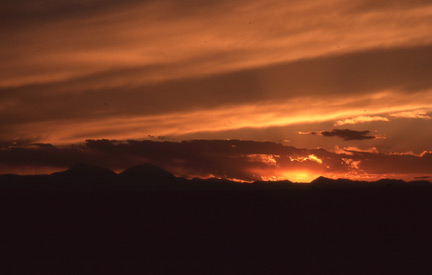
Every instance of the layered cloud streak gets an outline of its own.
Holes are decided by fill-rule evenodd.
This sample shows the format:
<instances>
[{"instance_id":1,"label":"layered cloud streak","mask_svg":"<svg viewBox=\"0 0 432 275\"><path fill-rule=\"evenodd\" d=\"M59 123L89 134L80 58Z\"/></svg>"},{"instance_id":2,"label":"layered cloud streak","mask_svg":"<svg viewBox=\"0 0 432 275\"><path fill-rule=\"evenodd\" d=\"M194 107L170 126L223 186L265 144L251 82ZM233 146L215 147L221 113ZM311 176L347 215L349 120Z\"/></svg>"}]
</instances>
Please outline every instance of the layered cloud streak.
<instances>
[{"instance_id":1,"label":"layered cloud streak","mask_svg":"<svg viewBox=\"0 0 432 275\"><path fill-rule=\"evenodd\" d=\"M432 149L425 140L432 136L431 116L432 112L432 6L430 1L364 1L357 3L342 0L310 1L220 1L127 0L123 1L78 0L30 2L22 0L5 0L0 13L0 29L2 36L0 47L0 144L49 143L61 147L36 149L56 151L86 139L140 140L149 136L163 137L169 140L216 138L222 135L235 136L250 140L264 140L260 134L279 128L279 137L270 140L291 140L295 146L308 142L305 147L359 146L359 142L387 151L428 151ZM313 165L322 173L331 173L325 166L326 161L313 151L300 156L269 158L279 162ZM245 174L265 175L259 166L229 177L246 178ZM344 162L347 167L363 169L364 159ZM298 131L320 133L314 136L302 136L303 142L298 140ZM318 135L340 137L341 139L322 138ZM355 132L342 132L347 126ZM377 139L381 134L388 139Z\"/></svg>"}]
</instances>

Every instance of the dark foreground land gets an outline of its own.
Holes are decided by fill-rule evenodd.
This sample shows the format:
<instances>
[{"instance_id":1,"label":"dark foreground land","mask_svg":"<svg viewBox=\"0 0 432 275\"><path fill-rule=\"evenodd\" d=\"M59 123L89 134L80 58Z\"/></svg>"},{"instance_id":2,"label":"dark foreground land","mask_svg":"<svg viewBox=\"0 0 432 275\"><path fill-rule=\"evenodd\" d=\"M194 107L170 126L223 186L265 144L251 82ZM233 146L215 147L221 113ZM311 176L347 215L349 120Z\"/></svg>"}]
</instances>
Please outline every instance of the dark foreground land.
<instances>
[{"instance_id":1,"label":"dark foreground land","mask_svg":"<svg viewBox=\"0 0 432 275\"><path fill-rule=\"evenodd\" d=\"M49 176L28 177L0 176L1 257L0 262L1 274L225 274L430 274L432 267L432 184L428 182L405 182L389 180L372 183L361 183L320 179L309 185L299 185L286 182L272 185L261 183L242 185L216 180L201 180L189 181L175 178L165 172L153 167L141 167L122 175L113 175L109 172L87 167L76 167L66 172Z\"/></svg>"}]
</instances>

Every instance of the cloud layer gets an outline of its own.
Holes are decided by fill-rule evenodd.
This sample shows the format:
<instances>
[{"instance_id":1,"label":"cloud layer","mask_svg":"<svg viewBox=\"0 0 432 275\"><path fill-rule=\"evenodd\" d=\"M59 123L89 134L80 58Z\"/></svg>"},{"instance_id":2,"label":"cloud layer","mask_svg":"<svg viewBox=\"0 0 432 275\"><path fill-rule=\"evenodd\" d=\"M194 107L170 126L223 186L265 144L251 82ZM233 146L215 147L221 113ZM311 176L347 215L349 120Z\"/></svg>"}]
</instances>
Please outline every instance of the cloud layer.
<instances>
[{"instance_id":1,"label":"cloud layer","mask_svg":"<svg viewBox=\"0 0 432 275\"><path fill-rule=\"evenodd\" d=\"M334 152L323 149L308 149L282 145L277 143L235 140L195 140L179 142L167 142L127 140L123 141L106 140L87 140L85 144L56 147L49 144L34 144L26 146L11 146L0 149L0 173L15 172L26 172L29 167L34 171L38 168L49 168L54 171L63 169L77 163L85 163L107 167L119 171L135 165L146 163L152 163L168 170L177 175L189 177L215 177L245 180L275 180L287 179L295 181L309 181L321 175L357 179L373 179L385 177L396 177L406 179L422 176L431 176L432 152L427 152L417 155L411 153L401 154L391 154L381 153L376 150L360 150L356 148L348 148Z\"/></svg>"},{"instance_id":2,"label":"cloud layer","mask_svg":"<svg viewBox=\"0 0 432 275\"><path fill-rule=\"evenodd\" d=\"M50 143L57 147L36 149L67 152L66 147L86 139L139 140L151 136L166 140L235 138L253 140L289 140L293 146L310 148L321 147L330 150L335 146L377 147L381 152L408 151L430 151L432 101L432 4L426 0L407 1L397 0L364 1L357 3L342 0L312 1L251 0L245 5L244 1L152 0L103 1L99 0L57 1L49 0L34 2L5 0L0 11L0 30L2 34L0 51L0 146ZM316 153L303 155L305 162L291 155L298 163L322 166L311 155L321 159ZM310 135L298 136L300 131L341 138L333 139ZM365 129L378 132L388 139L378 139L379 135L365 133ZM250 152L249 161L266 157ZM351 130L337 129L347 124ZM250 171L240 173L242 177Z\"/></svg>"},{"instance_id":3,"label":"cloud layer","mask_svg":"<svg viewBox=\"0 0 432 275\"><path fill-rule=\"evenodd\" d=\"M346 141L357 140L362 140L373 139L377 138L377 136L373 136L367 135L371 132L369 131L359 131L347 129L333 129L329 131L313 132L299 132L299 134L307 134L318 135L326 137L337 137L341 138Z\"/></svg>"},{"instance_id":4,"label":"cloud layer","mask_svg":"<svg viewBox=\"0 0 432 275\"><path fill-rule=\"evenodd\" d=\"M192 132L224 130L229 119L231 128L258 127L333 120L345 121L341 125L351 122L341 118L367 114L373 116L361 116L353 122L378 120L373 114L411 112L418 109L432 111L432 90L426 89L432 85L430 76L431 46L405 49L378 50L307 60L209 76L169 81L132 87L121 83L114 87L100 87L104 82L133 75L133 70L128 72L117 71L62 82L0 89L0 122L5 130L0 135L1 139L20 139L35 138L34 131L44 138L40 142L63 143L74 142L87 138L141 138L148 135L179 135Z\"/></svg>"}]
</instances>

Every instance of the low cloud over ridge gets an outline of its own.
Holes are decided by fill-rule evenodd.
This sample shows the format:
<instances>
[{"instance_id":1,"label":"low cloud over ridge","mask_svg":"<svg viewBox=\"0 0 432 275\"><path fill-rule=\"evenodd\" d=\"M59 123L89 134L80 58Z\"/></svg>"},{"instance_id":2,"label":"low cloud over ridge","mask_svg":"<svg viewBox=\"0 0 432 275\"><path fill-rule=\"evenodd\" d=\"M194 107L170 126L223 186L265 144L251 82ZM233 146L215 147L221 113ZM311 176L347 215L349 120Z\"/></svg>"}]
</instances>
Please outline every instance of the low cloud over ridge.
<instances>
[{"instance_id":1,"label":"low cloud over ridge","mask_svg":"<svg viewBox=\"0 0 432 275\"><path fill-rule=\"evenodd\" d=\"M432 175L430 171L432 164L432 152L425 152L419 155L411 154L388 154L375 151L354 151L350 150L335 152L331 152L324 149L309 149L292 147L272 142L262 142L238 140L194 140L179 142L136 140L121 141L102 139L104 140L88 140L83 144L77 144L59 147L43 144L37 144L24 147L5 147L0 150L0 174L12 172L19 172L19 168L33 167L35 168L50 167L54 170L61 170L77 163L85 163L102 166L119 171L135 165L146 163L152 163L180 176L193 177L215 177L245 180L276 179L287 179L297 181L308 181L320 175L358 179L367 179L387 177L397 177L405 179L411 179L415 177Z\"/></svg>"}]
</instances>

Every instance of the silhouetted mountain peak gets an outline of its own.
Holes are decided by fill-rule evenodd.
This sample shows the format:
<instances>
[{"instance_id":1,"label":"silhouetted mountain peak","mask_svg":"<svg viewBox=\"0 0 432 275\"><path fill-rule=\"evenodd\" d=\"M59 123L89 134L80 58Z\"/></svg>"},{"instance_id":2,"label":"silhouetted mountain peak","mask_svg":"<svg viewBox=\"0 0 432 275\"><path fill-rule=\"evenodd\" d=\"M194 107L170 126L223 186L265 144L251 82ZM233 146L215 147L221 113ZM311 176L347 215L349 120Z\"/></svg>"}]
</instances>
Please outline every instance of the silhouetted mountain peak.
<instances>
[{"instance_id":1,"label":"silhouetted mountain peak","mask_svg":"<svg viewBox=\"0 0 432 275\"><path fill-rule=\"evenodd\" d=\"M317 178L310 183L314 184L318 184L329 183L336 181L333 179L328 178L321 176Z\"/></svg>"},{"instance_id":2,"label":"silhouetted mountain peak","mask_svg":"<svg viewBox=\"0 0 432 275\"><path fill-rule=\"evenodd\" d=\"M163 169L159 167L149 163L141 165L132 167L128 169L127 169L121 173L120 174L121 177L130 180L144 180L142 179L149 180L171 180L175 179L175 176Z\"/></svg>"},{"instance_id":3,"label":"silhouetted mountain peak","mask_svg":"<svg viewBox=\"0 0 432 275\"><path fill-rule=\"evenodd\" d=\"M76 178L101 179L110 178L116 176L116 173L109 169L97 166L87 164L83 164L81 163L72 166L68 170L61 172L54 173L53 175L71 177Z\"/></svg>"},{"instance_id":4,"label":"silhouetted mountain peak","mask_svg":"<svg viewBox=\"0 0 432 275\"><path fill-rule=\"evenodd\" d=\"M400 179L381 179L377 181L377 183L384 184L405 184L406 182Z\"/></svg>"}]
</instances>

